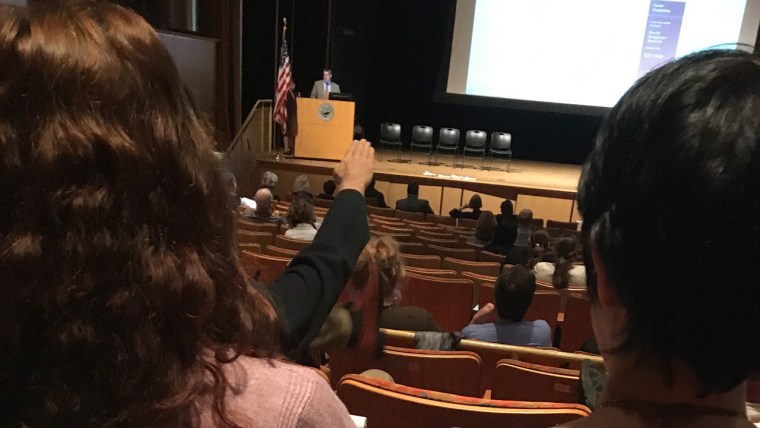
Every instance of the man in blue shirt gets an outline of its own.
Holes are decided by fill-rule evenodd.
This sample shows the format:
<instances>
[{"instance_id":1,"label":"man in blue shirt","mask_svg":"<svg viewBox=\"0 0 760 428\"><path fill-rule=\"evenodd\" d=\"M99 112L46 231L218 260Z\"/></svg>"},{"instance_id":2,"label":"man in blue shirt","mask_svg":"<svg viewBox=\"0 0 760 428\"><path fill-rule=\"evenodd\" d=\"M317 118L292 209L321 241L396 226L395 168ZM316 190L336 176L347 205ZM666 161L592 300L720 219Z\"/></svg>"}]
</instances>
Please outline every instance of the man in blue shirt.
<instances>
[{"instance_id":1,"label":"man in blue shirt","mask_svg":"<svg viewBox=\"0 0 760 428\"><path fill-rule=\"evenodd\" d=\"M462 330L463 338L514 345L552 347L551 329L545 320L524 321L523 318L532 300L536 286L534 273L524 265L517 265L502 273L496 282L494 291L496 306L490 303L484 306L473 318L472 322Z\"/></svg>"}]
</instances>

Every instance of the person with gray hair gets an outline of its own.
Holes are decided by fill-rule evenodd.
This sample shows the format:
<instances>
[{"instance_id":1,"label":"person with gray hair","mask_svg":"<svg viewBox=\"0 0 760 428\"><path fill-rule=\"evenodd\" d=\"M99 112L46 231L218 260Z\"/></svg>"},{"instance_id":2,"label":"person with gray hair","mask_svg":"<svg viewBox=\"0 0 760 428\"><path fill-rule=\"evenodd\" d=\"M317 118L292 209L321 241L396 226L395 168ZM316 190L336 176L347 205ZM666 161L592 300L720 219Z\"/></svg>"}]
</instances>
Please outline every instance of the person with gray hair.
<instances>
[{"instance_id":1,"label":"person with gray hair","mask_svg":"<svg viewBox=\"0 0 760 428\"><path fill-rule=\"evenodd\" d=\"M278 177L274 172L270 171L265 171L262 175L260 184L256 191L264 188L269 189L271 193L274 200L279 201L280 199L275 192L275 188L279 181Z\"/></svg>"},{"instance_id":2,"label":"person with gray hair","mask_svg":"<svg viewBox=\"0 0 760 428\"><path fill-rule=\"evenodd\" d=\"M314 195L309 191L310 189L309 176L302 174L295 178L293 186L293 190L290 197L293 200L298 197L305 197L313 203Z\"/></svg>"},{"instance_id":3,"label":"person with gray hair","mask_svg":"<svg viewBox=\"0 0 760 428\"><path fill-rule=\"evenodd\" d=\"M533 213L531 209L525 208L519 212L517 219L517 233L514 245L517 246L527 247L529 244L530 237L534 229L533 226Z\"/></svg>"}]
</instances>

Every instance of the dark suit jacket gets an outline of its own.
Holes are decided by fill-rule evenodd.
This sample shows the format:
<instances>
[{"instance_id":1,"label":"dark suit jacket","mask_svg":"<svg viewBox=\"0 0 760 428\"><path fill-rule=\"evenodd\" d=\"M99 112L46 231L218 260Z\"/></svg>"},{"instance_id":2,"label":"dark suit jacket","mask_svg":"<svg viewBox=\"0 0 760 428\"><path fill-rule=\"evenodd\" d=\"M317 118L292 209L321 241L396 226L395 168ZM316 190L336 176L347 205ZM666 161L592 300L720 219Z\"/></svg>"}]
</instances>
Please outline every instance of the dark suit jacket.
<instances>
[{"instance_id":1,"label":"dark suit jacket","mask_svg":"<svg viewBox=\"0 0 760 428\"><path fill-rule=\"evenodd\" d=\"M424 308L412 306L395 306L395 305L382 310L378 327L399 330L426 331L440 331L440 328L431 313Z\"/></svg>"},{"instance_id":2,"label":"dark suit jacket","mask_svg":"<svg viewBox=\"0 0 760 428\"><path fill-rule=\"evenodd\" d=\"M375 198L377 201L377 206L381 208L388 208L385 202L383 193L375 189L374 187L370 188L368 187L365 191L365 198Z\"/></svg>"},{"instance_id":3,"label":"dark suit jacket","mask_svg":"<svg viewBox=\"0 0 760 428\"><path fill-rule=\"evenodd\" d=\"M291 138L291 145L290 149L293 150L294 146L293 147L294 142L293 138L297 133L297 96L296 92L291 90L292 91L288 91L286 101L287 118L287 122L286 135Z\"/></svg>"},{"instance_id":4,"label":"dark suit jacket","mask_svg":"<svg viewBox=\"0 0 760 428\"><path fill-rule=\"evenodd\" d=\"M502 214L496 215L497 223L494 237L494 241L488 246L484 248L488 251L495 252L502 254L507 255L513 246L517 236L517 221L515 216L513 215L506 216Z\"/></svg>"},{"instance_id":5,"label":"dark suit jacket","mask_svg":"<svg viewBox=\"0 0 760 428\"><path fill-rule=\"evenodd\" d=\"M359 255L368 241L370 236L364 199L361 193L351 190L344 190L337 195L312 243L293 258L287 269L275 281L269 288L283 325L283 347L287 356L295 361L308 364L311 360L308 354L309 345L316 336L341 293L353 270Z\"/></svg>"},{"instance_id":6,"label":"dark suit jacket","mask_svg":"<svg viewBox=\"0 0 760 428\"><path fill-rule=\"evenodd\" d=\"M396 209L409 212L418 212L430 214L435 214L430 206L429 201L423 199L419 199L417 195L408 195L408 197L404 199L398 200L396 203Z\"/></svg>"}]
</instances>

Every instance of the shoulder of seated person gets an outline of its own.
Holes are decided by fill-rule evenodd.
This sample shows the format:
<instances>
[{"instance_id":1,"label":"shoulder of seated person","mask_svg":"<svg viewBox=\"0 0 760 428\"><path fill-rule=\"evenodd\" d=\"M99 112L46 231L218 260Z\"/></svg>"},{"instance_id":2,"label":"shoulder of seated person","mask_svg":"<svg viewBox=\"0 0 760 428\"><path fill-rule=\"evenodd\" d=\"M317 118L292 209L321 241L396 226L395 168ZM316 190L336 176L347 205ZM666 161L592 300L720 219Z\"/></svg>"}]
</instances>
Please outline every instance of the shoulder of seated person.
<instances>
[{"instance_id":1,"label":"shoulder of seated person","mask_svg":"<svg viewBox=\"0 0 760 428\"><path fill-rule=\"evenodd\" d=\"M253 418L266 420L269 425L292 419L293 413L302 414L314 403L335 398L325 380L316 373L315 369L276 359L260 358L241 356L232 363L220 365L225 373L228 388L226 394L228 414L233 420L240 420L244 426L255 426ZM267 415L260 414L267 411Z\"/></svg>"},{"instance_id":2,"label":"shoulder of seated person","mask_svg":"<svg viewBox=\"0 0 760 428\"><path fill-rule=\"evenodd\" d=\"M242 369L246 378L246 383L256 382L260 380L269 382L280 383L284 385L292 384L295 381L300 384L309 384L319 381L324 381L312 368L299 365L289 362L272 358L260 358L245 356L240 356L237 360L232 363L224 365L225 370L229 368L233 371L233 376L244 374L239 371Z\"/></svg>"}]
</instances>

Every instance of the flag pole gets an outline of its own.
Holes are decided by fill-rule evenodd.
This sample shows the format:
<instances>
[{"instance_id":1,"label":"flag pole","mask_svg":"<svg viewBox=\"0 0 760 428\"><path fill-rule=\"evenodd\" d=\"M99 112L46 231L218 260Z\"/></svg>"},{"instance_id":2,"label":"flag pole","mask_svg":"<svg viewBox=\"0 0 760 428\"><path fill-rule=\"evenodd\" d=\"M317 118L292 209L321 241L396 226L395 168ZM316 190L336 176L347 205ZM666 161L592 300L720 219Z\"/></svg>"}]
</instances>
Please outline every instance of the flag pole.
<instances>
[{"instance_id":1,"label":"flag pole","mask_svg":"<svg viewBox=\"0 0 760 428\"><path fill-rule=\"evenodd\" d=\"M279 0L274 0L275 15L274 18L274 35L273 39L274 45L274 60L273 64L274 68L273 79L273 94L276 94L277 88L279 57L279 51L277 46L279 27L278 19L279 15ZM276 138L274 115L274 107L275 99L273 95L272 100L272 104L270 116L270 142L269 151L270 155L274 148L275 150Z\"/></svg>"},{"instance_id":2,"label":"flag pole","mask_svg":"<svg viewBox=\"0 0 760 428\"><path fill-rule=\"evenodd\" d=\"M284 17L282 19L282 37L279 51L280 53L277 71L274 84L274 94L272 108L272 142L276 143L278 138L277 125L281 124L283 137L285 139L285 131L286 127L287 113L282 114L281 110L287 108L287 93L290 89L288 81L291 77L290 62L288 58L287 43L288 19ZM279 144L272 144L279 150ZM279 152L277 157L279 161ZM285 81L281 81L284 77Z\"/></svg>"},{"instance_id":3,"label":"flag pole","mask_svg":"<svg viewBox=\"0 0 760 428\"><path fill-rule=\"evenodd\" d=\"M277 89L279 81L280 53L280 50L277 45L277 38L275 35L275 56L276 58L274 68L274 79L272 103L272 114L270 115L271 133L271 140L270 151L273 149L277 150L277 124L275 121L275 112ZM287 17L282 17L283 24L283 28L282 32L281 43L285 43L287 27ZM277 0L276 3L276 15L279 16L279 0ZM275 30L277 33L277 26L275 26Z\"/></svg>"}]
</instances>

